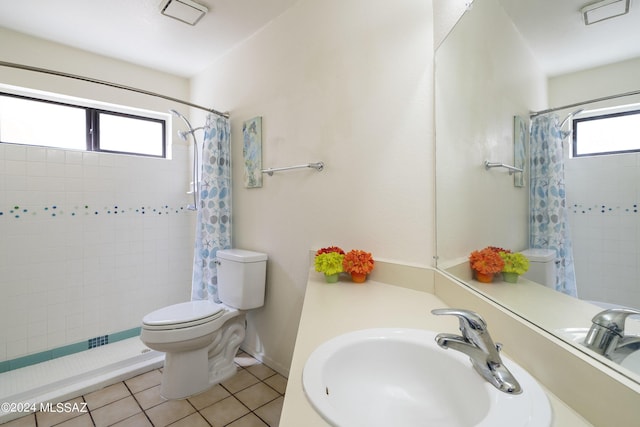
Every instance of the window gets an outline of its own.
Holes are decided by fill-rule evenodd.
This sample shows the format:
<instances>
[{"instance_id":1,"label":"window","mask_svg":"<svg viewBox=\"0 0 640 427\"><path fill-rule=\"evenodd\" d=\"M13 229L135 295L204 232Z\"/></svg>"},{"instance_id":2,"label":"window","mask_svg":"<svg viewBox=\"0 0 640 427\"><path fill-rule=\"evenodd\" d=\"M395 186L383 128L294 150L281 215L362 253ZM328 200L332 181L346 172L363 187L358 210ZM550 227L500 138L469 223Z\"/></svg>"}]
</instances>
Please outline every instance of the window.
<instances>
[{"instance_id":1,"label":"window","mask_svg":"<svg viewBox=\"0 0 640 427\"><path fill-rule=\"evenodd\" d=\"M80 150L131 154L158 157L167 157L166 139L168 115L137 110L118 106L106 106L102 104L88 102L83 104L81 99L76 104L68 98L43 95L28 93L22 94L15 91L0 91L0 142Z\"/></svg>"},{"instance_id":2,"label":"window","mask_svg":"<svg viewBox=\"0 0 640 427\"><path fill-rule=\"evenodd\" d=\"M636 106L632 106L636 109L628 109L612 113L591 115L587 117L573 119L573 157L590 156L608 154L636 152L640 151L640 109Z\"/></svg>"},{"instance_id":3,"label":"window","mask_svg":"<svg viewBox=\"0 0 640 427\"><path fill-rule=\"evenodd\" d=\"M157 156L165 157L164 152L164 144L165 122L158 120L138 117L101 111L97 111L96 114L99 129L97 141L98 151L105 151Z\"/></svg>"}]
</instances>

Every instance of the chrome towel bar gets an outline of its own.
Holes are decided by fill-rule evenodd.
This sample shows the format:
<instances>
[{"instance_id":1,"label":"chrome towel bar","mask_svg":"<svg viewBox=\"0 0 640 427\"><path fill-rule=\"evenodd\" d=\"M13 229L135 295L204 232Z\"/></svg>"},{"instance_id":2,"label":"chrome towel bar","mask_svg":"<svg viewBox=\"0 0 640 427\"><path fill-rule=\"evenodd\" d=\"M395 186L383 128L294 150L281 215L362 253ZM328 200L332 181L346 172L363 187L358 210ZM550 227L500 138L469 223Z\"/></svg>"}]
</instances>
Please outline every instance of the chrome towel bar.
<instances>
[{"instance_id":1,"label":"chrome towel bar","mask_svg":"<svg viewBox=\"0 0 640 427\"><path fill-rule=\"evenodd\" d=\"M510 175L516 172L523 172L523 169L501 163L495 162L489 162L488 160L484 162L485 169L488 170L491 168L500 167L508 169Z\"/></svg>"},{"instance_id":2,"label":"chrome towel bar","mask_svg":"<svg viewBox=\"0 0 640 427\"><path fill-rule=\"evenodd\" d=\"M318 171L322 171L324 168L324 164L321 160L320 162L311 163L300 165L286 167L274 168L263 169L262 172L272 176L274 172L296 169L305 168L312 168Z\"/></svg>"}]
</instances>

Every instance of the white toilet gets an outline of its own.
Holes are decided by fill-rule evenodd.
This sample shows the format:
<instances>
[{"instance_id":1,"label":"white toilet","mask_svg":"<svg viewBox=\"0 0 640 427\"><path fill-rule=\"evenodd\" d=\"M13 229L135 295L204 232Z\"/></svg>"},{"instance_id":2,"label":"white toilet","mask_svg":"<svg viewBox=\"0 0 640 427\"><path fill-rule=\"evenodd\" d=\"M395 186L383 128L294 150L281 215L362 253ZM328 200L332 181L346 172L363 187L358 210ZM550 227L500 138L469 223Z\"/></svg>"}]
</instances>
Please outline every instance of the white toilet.
<instances>
[{"instance_id":1,"label":"white toilet","mask_svg":"<svg viewBox=\"0 0 640 427\"><path fill-rule=\"evenodd\" d=\"M207 301L193 301L172 305L152 312L143 317L140 339L145 345L152 349L166 353L160 392L163 397L169 399L182 399L201 392L229 378L235 374L234 358L245 336L245 310L261 307L264 303L267 254L238 249L230 249L217 251L218 292L222 305Z\"/></svg>"},{"instance_id":2,"label":"white toilet","mask_svg":"<svg viewBox=\"0 0 640 427\"><path fill-rule=\"evenodd\" d=\"M555 289L556 281L556 252L552 249L537 249L531 248L520 252L529 259L529 270L522 276L528 279L550 288Z\"/></svg>"}]
</instances>

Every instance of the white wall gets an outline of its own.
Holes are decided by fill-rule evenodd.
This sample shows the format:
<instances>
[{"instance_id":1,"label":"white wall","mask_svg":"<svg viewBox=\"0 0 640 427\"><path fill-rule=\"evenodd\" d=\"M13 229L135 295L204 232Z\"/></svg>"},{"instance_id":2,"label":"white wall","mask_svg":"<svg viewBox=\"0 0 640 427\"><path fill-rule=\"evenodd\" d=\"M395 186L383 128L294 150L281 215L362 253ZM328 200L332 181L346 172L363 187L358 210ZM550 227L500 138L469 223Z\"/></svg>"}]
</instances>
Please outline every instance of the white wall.
<instances>
[{"instance_id":1,"label":"white wall","mask_svg":"<svg viewBox=\"0 0 640 427\"><path fill-rule=\"evenodd\" d=\"M486 171L483 165L486 160L514 165L513 119L516 114L527 120L529 111L546 107L546 80L523 40L498 2L494 0L475 2L472 9L465 14L437 51L436 64L437 191L438 258L442 265L466 259L471 251L491 245L518 250L526 248L528 241L528 174L523 188L514 188L514 181L504 168Z\"/></svg>"},{"instance_id":2,"label":"white wall","mask_svg":"<svg viewBox=\"0 0 640 427\"><path fill-rule=\"evenodd\" d=\"M192 214L180 209L188 203L189 158L187 146L174 140L172 160L0 144L0 362L74 343L93 337L139 327L143 315L156 308L189 298L193 249ZM189 97L189 84L186 80L12 32L0 28L0 56L5 61L53 69L139 87L184 99ZM162 100L78 81L0 67L0 83L8 84L159 111L180 107ZM38 118L34 117L33 126L38 126Z\"/></svg>"},{"instance_id":3,"label":"white wall","mask_svg":"<svg viewBox=\"0 0 640 427\"><path fill-rule=\"evenodd\" d=\"M433 0L434 37L434 48L436 49L441 45L455 25L469 7L470 0Z\"/></svg>"},{"instance_id":4,"label":"white wall","mask_svg":"<svg viewBox=\"0 0 640 427\"><path fill-rule=\"evenodd\" d=\"M640 209L640 155L635 153L576 158L570 158L571 138L564 143L566 189L569 212L569 221L573 244L578 294L580 298L624 305L640 308L640 284L637 279L640 274L640 224L638 220ZM637 90L637 77L640 72L640 58L552 78L549 82L549 97L553 100L551 105L565 105L605 96ZM640 96L623 98L587 105L586 110L640 102ZM558 112L561 120L573 109Z\"/></svg>"},{"instance_id":5,"label":"white wall","mask_svg":"<svg viewBox=\"0 0 640 427\"><path fill-rule=\"evenodd\" d=\"M340 0L317 1L303 0L192 80L192 101L231 111L233 158L233 245L269 254L266 306L249 314L249 333L244 347L281 372L288 372L309 268L308 250L335 244L346 250L357 248L372 252L376 259L393 259L421 265L431 265L434 252L433 128L432 9L430 1ZM287 166L322 160L326 165L325 171L301 170L265 176L262 189L243 188L242 122L255 116L263 116L263 167Z\"/></svg>"}]
</instances>

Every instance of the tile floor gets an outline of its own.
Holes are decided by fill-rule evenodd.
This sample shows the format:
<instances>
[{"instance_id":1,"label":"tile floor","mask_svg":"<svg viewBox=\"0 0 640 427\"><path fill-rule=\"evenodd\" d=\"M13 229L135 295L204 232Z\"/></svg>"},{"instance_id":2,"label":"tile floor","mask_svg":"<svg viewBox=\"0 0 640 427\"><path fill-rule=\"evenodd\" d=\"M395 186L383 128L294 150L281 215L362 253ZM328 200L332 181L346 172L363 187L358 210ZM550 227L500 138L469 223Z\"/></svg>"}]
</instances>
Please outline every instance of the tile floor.
<instances>
[{"instance_id":1,"label":"tile floor","mask_svg":"<svg viewBox=\"0 0 640 427\"><path fill-rule=\"evenodd\" d=\"M273 427L278 426L287 379L245 353L241 351L235 360L239 370L234 377L200 394L185 400L168 401L161 398L159 394L161 370L154 370L68 401L63 408L71 408L66 412L38 412L6 423L2 427L48 427L53 426L64 427L107 426L130 427L162 427L166 426L179 427L223 427Z\"/></svg>"}]
</instances>

